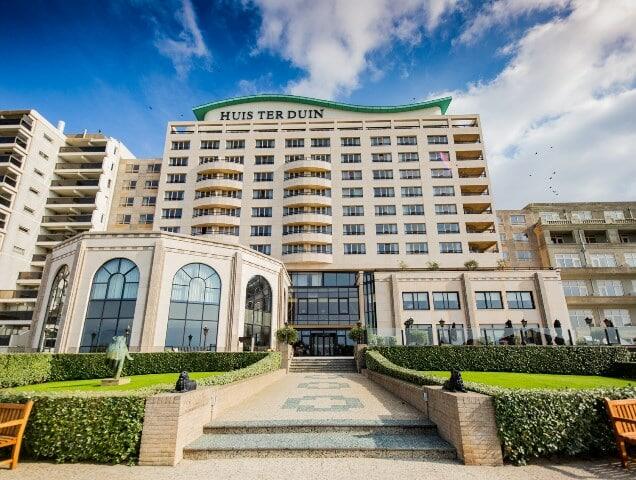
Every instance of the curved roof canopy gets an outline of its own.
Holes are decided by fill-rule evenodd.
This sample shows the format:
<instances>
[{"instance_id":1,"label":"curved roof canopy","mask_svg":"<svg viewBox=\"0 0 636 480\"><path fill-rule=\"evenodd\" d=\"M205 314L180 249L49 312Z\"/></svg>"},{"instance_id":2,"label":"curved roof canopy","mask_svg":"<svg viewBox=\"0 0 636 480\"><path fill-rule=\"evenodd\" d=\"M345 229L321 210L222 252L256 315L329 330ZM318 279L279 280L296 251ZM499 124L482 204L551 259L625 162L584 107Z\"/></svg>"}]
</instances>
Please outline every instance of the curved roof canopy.
<instances>
[{"instance_id":1,"label":"curved roof canopy","mask_svg":"<svg viewBox=\"0 0 636 480\"><path fill-rule=\"evenodd\" d=\"M259 95L255 95L232 98L209 103L194 107L193 112L197 120L203 120L206 114L210 111L229 106L258 102L282 102L302 104L353 112L364 113L392 113L413 111L433 107L439 107L442 114L445 114L451 101L451 97L447 97L409 104L392 106L367 106L350 104L332 101L300 96L280 94L263 94Z\"/></svg>"}]
</instances>

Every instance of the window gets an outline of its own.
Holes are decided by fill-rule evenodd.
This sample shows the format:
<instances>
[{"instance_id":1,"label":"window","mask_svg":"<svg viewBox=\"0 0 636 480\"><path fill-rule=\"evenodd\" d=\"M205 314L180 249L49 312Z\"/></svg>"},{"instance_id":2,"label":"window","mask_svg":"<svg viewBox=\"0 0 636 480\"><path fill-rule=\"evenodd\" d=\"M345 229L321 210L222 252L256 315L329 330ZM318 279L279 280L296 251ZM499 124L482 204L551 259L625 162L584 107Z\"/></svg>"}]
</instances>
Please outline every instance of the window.
<instances>
[{"instance_id":1,"label":"window","mask_svg":"<svg viewBox=\"0 0 636 480\"><path fill-rule=\"evenodd\" d=\"M403 310L430 310L428 292L402 292Z\"/></svg>"},{"instance_id":2,"label":"window","mask_svg":"<svg viewBox=\"0 0 636 480\"><path fill-rule=\"evenodd\" d=\"M21 247L14 245L13 248L13 252L17 253L21 255L24 255L25 251L25 249Z\"/></svg>"},{"instance_id":3,"label":"window","mask_svg":"<svg viewBox=\"0 0 636 480\"><path fill-rule=\"evenodd\" d=\"M460 231L459 224L457 223L438 223L437 226L437 230L438 234L452 234L459 233Z\"/></svg>"},{"instance_id":4,"label":"window","mask_svg":"<svg viewBox=\"0 0 636 480\"><path fill-rule=\"evenodd\" d=\"M440 245L440 253L462 253L462 247L461 242L440 242L439 247Z\"/></svg>"},{"instance_id":5,"label":"window","mask_svg":"<svg viewBox=\"0 0 636 480\"><path fill-rule=\"evenodd\" d=\"M253 199L273 199L273 190L271 189L260 189L256 190L253 190Z\"/></svg>"},{"instance_id":6,"label":"window","mask_svg":"<svg viewBox=\"0 0 636 480\"><path fill-rule=\"evenodd\" d=\"M604 317L611 321L614 326L615 327L631 326L631 320L629 310L625 309L605 309L603 311Z\"/></svg>"},{"instance_id":7,"label":"window","mask_svg":"<svg viewBox=\"0 0 636 480\"><path fill-rule=\"evenodd\" d=\"M519 250L516 252L516 256L517 260L522 261L531 261L533 258L533 253L532 251L524 250Z\"/></svg>"},{"instance_id":8,"label":"window","mask_svg":"<svg viewBox=\"0 0 636 480\"><path fill-rule=\"evenodd\" d=\"M40 192L35 188L34 187L30 187L29 190L32 193L36 195L39 195Z\"/></svg>"},{"instance_id":9,"label":"window","mask_svg":"<svg viewBox=\"0 0 636 480\"><path fill-rule=\"evenodd\" d=\"M563 280L562 283L565 296L588 296L588 290L586 282L583 280Z\"/></svg>"},{"instance_id":10,"label":"window","mask_svg":"<svg viewBox=\"0 0 636 480\"><path fill-rule=\"evenodd\" d=\"M615 257L613 254L590 254L590 258L592 266L596 268L611 267L616 267L617 265Z\"/></svg>"},{"instance_id":11,"label":"window","mask_svg":"<svg viewBox=\"0 0 636 480\"><path fill-rule=\"evenodd\" d=\"M343 235L364 235L365 233L365 225L363 224L344 224L343 227Z\"/></svg>"},{"instance_id":12,"label":"window","mask_svg":"<svg viewBox=\"0 0 636 480\"><path fill-rule=\"evenodd\" d=\"M534 304L533 299L532 292L528 291L509 291L506 293L507 297L507 303L509 309L534 309Z\"/></svg>"},{"instance_id":13,"label":"window","mask_svg":"<svg viewBox=\"0 0 636 480\"><path fill-rule=\"evenodd\" d=\"M493 292L475 292L476 301L476 305L477 309L503 309L503 305L502 301L501 292L495 291Z\"/></svg>"},{"instance_id":14,"label":"window","mask_svg":"<svg viewBox=\"0 0 636 480\"><path fill-rule=\"evenodd\" d=\"M374 197L393 197L395 196L395 192L393 187L375 187L374 190Z\"/></svg>"},{"instance_id":15,"label":"window","mask_svg":"<svg viewBox=\"0 0 636 480\"><path fill-rule=\"evenodd\" d=\"M426 234L426 225L423 223L405 223L405 234Z\"/></svg>"},{"instance_id":16,"label":"window","mask_svg":"<svg viewBox=\"0 0 636 480\"><path fill-rule=\"evenodd\" d=\"M446 135L428 135L427 138L428 144L448 144L448 139Z\"/></svg>"},{"instance_id":17,"label":"window","mask_svg":"<svg viewBox=\"0 0 636 480\"><path fill-rule=\"evenodd\" d=\"M342 194L343 198L353 198L362 197L363 195L363 190L360 186L355 188L343 188L342 190Z\"/></svg>"},{"instance_id":18,"label":"window","mask_svg":"<svg viewBox=\"0 0 636 480\"><path fill-rule=\"evenodd\" d=\"M393 179L393 170L373 170L373 179L378 180L382 180Z\"/></svg>"},{"instance_id":19,"label":"window","mask_svg":"<svg viewBox=\"0 0 636 480\"><path fill-rule=\"evenodd\" d=\"M362 178L362 171L358 170L345 170L343 171L342 172L342 180L361 180Z\"/></svg>"},{"instance_id":20,"label":"window","mask_svg":"<svg viewBox=\"0 0 636 480\"><path fill-rule=\"evenodd\" d=\"M286 139L285 142L285 147L288 148L303 148L304 146L304 139L302 138L294 138L292 139ZM272 147L273 149L273 144Z\"/></svg>"},{"instance_id":21,"label":"window","mask_svg":"<svg viewBox=\"0 0 636 480\"><path fill-rule=\"evenodd\" d=\"M267 255L271 255L271 244L253 244L249 246L251 247L250 248L260 253Z\"/></svg>"},{"instance_id":22,"label":"window","mask_svg":"<svg viewBox=\"0 0 636 480\"><path fill-rule=\"evenodd\" d=\"M180 208L169 208L165 209L162 209L162 218L165 219L178 219L182 218L182 209Z\"/></svg>"},{"instance_id":23,"label":"window","mask_svg":"<svg viewBox=\"0 0 636 480\"><path fill-rule=\"evenodd\" d=\"M274 148L275 146L275 140L273 139L257 139L256 142L256 148Z\"/></svg>"},{"instance_id":24,"label":"window","mask_svg":"<svg viewBox=\"0 0 636 480\"><path fill-rule=\"evenodd\" d=\"M220 141L218 140L202 140L201 143L201 149L219 149L220 147Z\"/></svg>"},{"instance_id":25,"label":"window","mask_svg":"<svg viewBox=\"0 0 636 480\"><path fill-rule=\"evenodd\" d=\"M143 197L142 200L142 206L155 206L156 204L156 197L154 196L150 196L146 197Z\"/></svg>"},{"instance_id":26,"label":"window","mask_svg":"<svg viewBox=\"0 0 636 480\"><path fill-rule=\"evenodd\" d=\"M421 197L423 196L422 191L422 187L416 186L409 186L407 187L401 187L401 196L404 197Z\"/></svg>"},{"instance_id":27,"label":"window","mask_svg":"<svg viewBox=\"0 0 636 480\"><path fill-rule=\"evenodd\" d=\"M131 215L129 214L122 214L117 216L117 222L118 224L127 225L131 223Z\"/></svg>"},{"instance_id":28,"label":"window","mask_svg":"<svg viewBox=\"0 0 636 480\"><path fill-rule=\"evenodd\" d=\"M311 141L311 147L330 147L330 138L312 138Z\"/></svg>"},{"instance_id":29,"label":"window","mask_svg":"<svg viewBox=\"0 0 636 480\"><path fill-rule=\"evenodd\" d=\"M436 204L435 207L435 213L438 215L446 215L457 214L457 206L454 204Z\"/></svg>"},{"instance_id":30,"label":"window","mask_svg":"<svg viewBox=\"0 0 636 480\"><path fill-rule=\"evenodd\" d=\"M437 168L435 169L431 169L431 177L434 178L451 178L453 177L452 173L452 169L448 168Z\"/></svg>"},{"instance_id":31,"label":"window","mask_svg":"<svg viewBox=\"0 0 636 480\"><path fill-rule=\"evenodd\" d=\"M172 150L189 150L190 148L190 141L172 141Z\"/></svg>"},{"instance_id":32,"label":"window","mask_svg":"<svg viewBox=\"0 0 636 480\"><path fill-rule=\"evenodd\" d=\"M424 215L424 205L420 204L411 204L407 205L403 205L403 215L408 216L419 216Z\"/></svg>"},{"instance_id":33,"label":"window","mask_svg":"<svg viewBox=\"0 0 636 480\"><path fill-rule=\"evenodd\" d=\"M511 215L510 218L510 224L514 225L525 224L526 222L525 215Z\"/></svg>"},{"instance_id":34,"label":"window","mask_svg":"<svg viewBox=\"0 0 636 480\"><path fill-rule=\"evenodd\" d=\"M434 186L433 189L433 195L436 196L454 196L455 194L454 187L452 186Z\"/></svg>"},{"instance_id":35,"label":"window","mask_svg":"<svg viewBox=\"0 0 636 480\"><path fill-rule=\"evenodd\" d=\"M188 164L188 157L170 157L169 160L169 166L187 166Z\"/></svg>"},{"instance_id":36,"label":"window","mask_svg":"<svg viewBox=\"0 0 636 480\"><path fill-rule=\"evenodd\" d=\"M137 266L130 260L123 258L115 258L103 264L97 271L94 276L80 344L80 352L92 352L102 350L110 344L114 336L126 336L126 329L131 328L134 317L139 279L139 271Z\"/></svg>"},{"instance_id":37,"label":"window","mask_svg":"<svg viewBox=\"0 0 636 480\"><path fill-rule=\"evenodd\" d=\"M636 252L629 252L624 254L626 265L632 267L636 267Z\"/></svg>"},{"instance_id":38,"label":"window","mask_svg":"<svg viewBox=\"0 0 636 480\"><path fill-rule=\"evenodd\" d=\"M154 214L141 214L139 218L139 223L142 224L152 224L154 221Z\"/></svg>"},{"instance_id":39,"label":"window","mask_svg":"<svg viewBox=\"0 0 636 480\"><path fill-rule=\"evenodd\" d=\"M417 145L417 137L415 136L398 136L397 139L397 145Z\"/></svg>"},{"instance_id":40,"label":"window","mask_svg":"<svg viewBox=\"0 0 636 480\"><path fill-rule=\"evenodd\" d=\"M428 242L406 242L406 254L428 254Z\"/></svg>"},{"instance_id":41,"label":"window","mask_svg":"<svg viewBox=\"0 0 636 480\"><path fill-rule=\"evenodd\" d=\"M341 157L341 162L344 163L361 163L361 154L342 154Z\"/></svg>"},{"instance_id":42,"label":"window","mask_svg":"<svg viewBox=\"0 0 636 480\"><path fill-rule=\"evenodd\" d=\"M147 173L159 173L161 170L161 165L160 163L156 163L154 164L150 164L145 167L147 167L146 169Z\"/></svg>"},{"instance_id":43,"label":"window","mask_svg":"<svg viewBox=\"0 0 636 480\"><path fill-rule=\"evenodd\" d=\"M147 189L158 189L159 184L158 180L147 180L146 182L145 180L144 188Z\"/></svg>"},{"instance_id":44,"label":"window","mask_svg":"<svg viewBox=\"0 0 636 480\"><path fill-rule=\"evenodd\" d=\"M616 211L604 211L604 216L607 222L608 221L613 222L619 220L624 220L625 218L624 212L620 210Z\"/></svg>"},{"instance_id":45,"label":"window","mask_svg":"<svg viewBox=\"0 0 636 480\"><path fill-rule=\"evenodd\" d=\"M46 315L43 328L40 336L39 347L39 351L51 351L55 346L57 335L62 313L66 299L67 293L69 270L68 265L63 265L56 274L52 284L46 309Z\"/></svg>"},{"instance_id":46,"label":"window","mask_svg":"<svg viewBox=\"0 0 636 480\"><path fill-rule=\"evenodd\" d=\"M355 255L366 254L366 245L363 243L345 243L344 246L344 254L347 255Z\"/></svg>"},{"instance_id":47,"label":"window","mask_svg":"<svg viewBox=\"0 0 636 480\"><path fill-rule=\"evenodd\" d=\"M433 292L433 304L435 310L460 310L459 294L458 292Z\"/></svg>"},{"instance_id":48,"label":"window","mask_svg":"<svg viewBox=\"0 0 636 480\"><path fill-rule=\"evenodd\" d=\"M246 289L244 332L244 337L255 337L255 345L261 349L270 347L271 337L272 309L272 291L270 286L266 279L260 275L256 275L249 280ZM244 350L250 350L250 342L244 342L243 347Z\"/></svg>"},{"instance_id":49,"label":"window","mask_svg":"<svg viewBox=\"0 0 636 480\"><path fill-rule=\"evenodd\" d=\"M571 253L564 253L560 254L554 254L555 262L557 267L566 268L579 268L582 266L581 261L579 254Z\"/></svg>"},{"instance_id":50,"label":"window","mask_svg":"<svg viewBox=\"0 0 636 480\"><path fill-rule=\"evenodd\" d=\"M253 207L252 210L252 217L272 217L272 207Z\"/></svg>"},{"instance_id":51,"label":"window","mask_svg":"<svg viewBox=\"0 0 636 480\"><path fill-rule=\"evenodd\" d=\"M419 179L421 178L421 174L420 170L412 169L408 169L404 170L400 170L400 179Z\"/></svg>"},{"instance_id":52,"label":"window","mask_svg":"<svg viewBox=\"0 0 636 480\"><path fill-rule=\"evenodd\" d=\"M251 236L271 236L271 226L267 225L257 225L251 227Z\"/></svg>"},{"instance_id":53,"label":"window","mask_svg":"<svg viewBox=\"0 0 636 480\"><path fill-rule=\"evenodd\" d=\"M122 197L120 200L120 204L118 204L122 207L130 207L134 205L134 197Z\"/></svg>"},{"instance_id":54,"label":"window","mask_svg":"<svg viewBox=\"0 0 636 480\"><path fill-rule=\"evenodd\" d=\"M418 162L419 160L419 154L416 152L401 152L403 153L398 153L398 161L401 162Z\"/></svg>"},{"instance_id":55,"label":"window","mask_svg":"<svg viewBox=\"0 0 636 480\"><path fill-rule=\"evenodd\" d=\"M258 165L272 165L275 163L273 155L258 155L256 156L255 157L255 164Z\"/></svg>"},{"instance_id":56,"label":"window","mask_svg":"<svg viewBox=\"0 0 636 480\"><path fill-rule=\"evenodd\" d=\"M313 161L320 161L330 163L331 161L331 155L329 154L311 154L310 159Z\"/></svg>"},{"instance_id":57,"label":"window","mask_svg":"<svg viewBox=\"0 0 636 480\"><path fill-rule=\"evenodd\" d=\"M519 242L529 242L529 238L527 233L520 232L518 233L513 233L512 238L513 236L513 240Z\"/></svg>"},{"instance_id":58,"label":"window","mask_svg":"<svg viewBox=\"0 0 636 480\"><path fill-rule=\"evenodd\" d=\"M363 206L343 206L343 216L363 216L364 214L364 210Z\"/></svg>"},{"instance_id":59,"label":"window","mask_svg":"<svg viewBox=\"0 0 636 480\"><path fill-rule=\"evenodd\" d=\"M226 149L244 149L245 147L245 140L239 139L241 140L226 140Z\"/></svg>"},{"instance_id":60,"label":"window","mask_svg":"<svg viewBox=\"0 0 636 480\"><path fill-rule=\"evenodd\" d=\"M167 191L165 192L164 193L164 200L167 201L180 201L184 199L184 191Z\"/></svg>"},{"instance_id":61,"label":"window","mask_svg":"<svg viewBox=\"0 0 636 480\"><path fill-rule=\"evenodd\" d=\"M622 283L620 280L597 280L596 283L599 296L623 296L624 294Z\"/></svg>"},{"instance_id":62,"label":"window","mask_svg":"<svg viewBox=\"0 0 636 480\"><path fill-rule=\"evenodd\" d=\"M199 263L193 263L185 266L176 273L173 280L165 342L165 347L177 349L194 347L206 350L216 351L221 287L221 282L219 276L215 270L207 265Z\"/></svg>"},{"instance_id":63,"label":"window","mask_svg":"<svg viewBox=\"0 0 636 480\"><path fill-rule=\"evenodd\" d=\"M162 226L161 228L160 226L160 231L164 232L175 233L180 233L180 227L176 226Z\"/></svg>"},{"instance_id":64,"label":"window","mask_svg":"<svg viewBox=\"0 0 636 480\"><path fill-rule=\"evenodd\" d=\"M379 206L375 206L375 215L378 216L391 216L396 215L396 207L393 205L381 205Z\"/></svg>"},{"instance_id":65,"label":"window","mask_svg":"<svg viewBox=\"0 0 636 480\"><path fill-rule=\"evenodd\" d=\"M377 253L380 254L399 254L399 247L398 243L378 243L377 246Z\"/></svg>"},{"instance_id":66,"label":"window","mask_svg":"<svg viewBox=\"0 0 636 480\"><path fill-rule=\"evenodd\" d=\"M254 172L254 182L266 182L273 181L273 172Z\"/></svg>"},{"instance_id":67,"label":"window","mask_svg":"<svg viewBox=\"0 0 636 480\"><path fill-rule=\"evenodd\" d=\"M372 156L372 162L380 163L385 162L385 163L392 162L392 157L391 153L373 153Z\"/></svg>"},{"instance_id":68,"label":"window","mask_svg":"<svg viewBox=\"0 0 636 480\"><path fill-rule=\"evenodd\" d=\"M429 161L438 161L447 162L451 159L450 158L449 152L436 151L434 152L429 152Z\"/></svg>"},{"instance_id":69,"label":"window","mask_svg":"<svg viewBox=\"0 0 636 480\"><path fill-rule=\"evenodd\" d=\"M36 168L33 169L35 170L33 170L35 174L41 177L45 176L44 175L44 173L40 170Z\"/></svg>"},{"instance_id":70,"label":"window","mask_svg":"<svg viewBox=\"0 0 636 480\"><path fill-rule=\"evenodd\" d=\"M38 152L38 153L40 157L44 159L44 160L48 160L49 158L49 156L45 153L41 151Z\"/></svg>"},{"instance_id":71,"label":"window","mask_svg":"<svg viewBox=\"0 0 636 480\"><path fill-rule=\"evenodd\" d=\"M361 145L359 137L342 137L341 140L341 146L346 147L355 146L359 146Z\"/></svg>"},{"instance_id":72,"label":"window","mask_svg":"<svg viewBox=\"0 0 636 480\"><path fill-rule=\"evenodd\" d=\"M371 146L375 146L390 145L391 143L390 137L386 136L373 136L375 137L371 137Z\"/></svg>"},{"instance_id":73,"label":"window","mask_svg":"<svg viewBox=\"0 0 636 480\"><path fill-rule=\"evenodd\" d=\"M398 229L397 224L376 224L376 234L378 235L389 234L396 234L398 233Z\"/></svg>"},{"instance_id":74,"label":"window","mask_svg":"<svg viewBox=\"0 0 636 480\"><path fill-rule=\"evenodd\" d=\"M29 233L30 229L21 225L19 227L19 231L23 233Z\"/></svg>"},{"instance_id":75,"label":"window","mask_svg":"<svg viewBox=\"0 0 636 480\"><path fill-rule=\"evenodd\" d=\"M167 183L185 183L186 181L186 174L180 173L178 174L168 174L167 177Z\"/></svg>"}]
</instances>

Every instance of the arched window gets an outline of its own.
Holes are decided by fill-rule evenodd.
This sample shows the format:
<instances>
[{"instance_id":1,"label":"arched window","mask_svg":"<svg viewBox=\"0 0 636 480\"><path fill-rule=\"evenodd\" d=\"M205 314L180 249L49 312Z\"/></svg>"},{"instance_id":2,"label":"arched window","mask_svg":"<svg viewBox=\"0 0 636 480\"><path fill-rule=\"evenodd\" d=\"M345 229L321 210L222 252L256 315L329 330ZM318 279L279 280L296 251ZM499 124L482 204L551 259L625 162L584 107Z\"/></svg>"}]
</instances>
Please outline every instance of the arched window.
<instances>
[{"instance_id":1,"label":"arched window","mask_svg":"<svg viewBox=\"0 0 636 480\"><path fill-rule=\"evenodd\" d=\"M246 289L246 305L244 325L244 336L249 337L256 336L255 342L255 346L265 349L270 346L272 309L272 291L270 286L266 279L260 275L256 275L249 280ZM249 350L251 342L247 341L244 344L244 350Z\"/></svg>"},{"instance_id":2,"label":"arched window","mask_svg":"<svg viewBox=\"0 0 636 480\"><path fill-rule=\"evenodd\" d=\"M68 265L63 265L58 271L54 278L49 295L44 323L41 334L39 347L40 351L51 351L55 346L61 314L66 300L69 272Z\"/></svg>"},{"instance_id":3,"label":"arched window","mask_svg":"<svg viewBox=\"0 0 636 480\"><path fill-rule=\"evenodd\" d=\"M137 267L132 261L122 258L115 258L102 265L95 275L93 280L80 348L82 352L103 350L111 343L113 336L128 336L132 327L136 303L139 280L139 271Z\"/></svg>"},{"instance_id":4,"label":"arched window","mask_svg":"<svg viewBox=\"0 0 636 480\"><path fill-rule=\"evenodd\" d=\"M176 273L173 280L171 298L165 344L165 348L184 349L195 349L216 350L221 286L220 278L216 271L207 265L199 263L193 263L185 266Z\"/></svg>"}]
</instances>

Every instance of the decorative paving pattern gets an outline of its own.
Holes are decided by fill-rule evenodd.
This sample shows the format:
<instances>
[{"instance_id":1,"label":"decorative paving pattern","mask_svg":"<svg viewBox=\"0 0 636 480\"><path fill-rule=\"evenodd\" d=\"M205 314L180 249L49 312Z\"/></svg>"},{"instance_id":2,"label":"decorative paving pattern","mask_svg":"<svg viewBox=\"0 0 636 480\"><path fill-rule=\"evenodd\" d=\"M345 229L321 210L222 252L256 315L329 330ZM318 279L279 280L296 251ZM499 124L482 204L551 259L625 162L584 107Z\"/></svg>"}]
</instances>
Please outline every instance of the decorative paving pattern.
<instances>
[{"instance_id":1,"label":"decorative paving pattern","mask_svg":"<svg viewBox=\"0 0 636 480\"><path fill-rule=\"evenodd\" d=\"M291 398L287 399L281 408L295 410L299 412L345 412L353 409L357 409L365 407L359 399L354 397L345 397L341 395L318 395L314 396L307 396Z\"/></svg>"},{"instance_id":2,"label":"decorative paving pattern","mask_svg":"<svg viewBox=\"0 0 636 480\"><path fill-rule=\"evenodd\" d=\"M313 390L337 390L346 388L350 388L349 384L341 382L323 381L315 381L311 382L307 382L299 383L297 387L298 388Z\"/></svg>"},{"instance_id":3,"label":"decorative paving pattern","mask_svg":"<svg viewBox=\"0 0 636 480\"><path fill-rule=\"evenodd\" d=\"M333 379L339 379L346 378L345 376L336 374L314 374L310 375L305 375L305 377L303 378L316 380Z\"/></svg>"}]
</instances>

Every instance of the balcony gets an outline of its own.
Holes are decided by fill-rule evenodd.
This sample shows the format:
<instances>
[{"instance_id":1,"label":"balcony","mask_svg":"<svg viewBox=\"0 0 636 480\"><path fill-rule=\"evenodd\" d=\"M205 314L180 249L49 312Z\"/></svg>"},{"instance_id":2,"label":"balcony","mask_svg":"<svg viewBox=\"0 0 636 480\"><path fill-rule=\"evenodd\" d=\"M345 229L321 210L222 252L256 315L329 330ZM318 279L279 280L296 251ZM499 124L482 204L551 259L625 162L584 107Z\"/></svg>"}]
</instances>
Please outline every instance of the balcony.
<instances>
[{"instance_id":1,"label":"balcony","mask_svg":"<svg viewBox=\"0 0 636 480\"><path fill-rule=\"evenodd\" d=\"M466 197L467 196L490 196L488 185L461 185L460 187L461 195Z\"/></svg>"},{"instance_id":2,"label":"balcony","mask_svg":"<svg viewBox=\"0 0 636 480\"><path fill-rule=\"evenodd\" d=\"M286 225L304 224L317 225L332 225L332 216L329 214L322 214L306 212L302 213L297 213L283 216L283 224Z\"/></svg>"},{"instance_id":3,"label":"balcony","mask_svg":"<svg viewBox=\"0 0 636 480\"><path fill-rule=\"evenodd\" d=\"M241 180L219 177L215 178L208 178L198 179L195 186L196 190L200 191L212 189L241 190L243 185L243 181Z\"/></svg>"},{"instance_id":4,"label":"balcony","mask_svg":"<svg viewBox=\"0 0 636 480\"><path fill-rule=\"evenodd\" d=\"M38 292L37 289L33 289L29 290L0 290L0 300L32 300L34 301L37 297Z\"/></svg>"},{"instance_id":5,"label":"balcony","mask_svg":"<svg viewBox=\"0 0 636 480\"><path fill-rule=\"evenodd\" d=\"M27 132L31 132L33 127L33 120L27 115L19 115L17 116L11 116L0 118L0 131L20 129L23 129Z\"/></svg>"},{"instance_id":6,"label":"balcony","mask_svg":"<svg viewBox=\"0 0 636 480\"><path fill-rule=\"evenodd\" d=\"M60 163L55 164L55 173L61 176L82 175L93 173L98 174L102 173L104 164L101 162L84 162L66 163L68 162Z\"/></svg>"},{"instance_id":7,"label":"balcony","mask_svg":"<svg viewBox=\"0 0 636 480\"><path fill-rule=\"evenodd\" d=\"M619 228L618 233L620 240L620 242L624 244L635 244L636 242L636 231L634 230L624 230L620 229Z\"/></svg>"},{"instance_id":8,"label":"balcony","mask_svg":"<svg viewBox=\"0 0 636 480\"><path fill-rule=\"evenodd\" d=\"M483 162L483 154L482 150L456 150L456 161L466 162L470 161L479 162ZM475 166L479 166L479 163L476 163ZM468 166L473 166L471 165L465 165Z\"/></svg>"},{"instance_id":9,"label":"balcony","mask_svg":"<svg viewBox=\"0 0 636 480\"><path fill-rule=\"evenodd\" d=\"M333 257L332 253L322 253L310 247L298 250L291 253L283 253L282 259L284 263L292 264L290 263L317 264L328 264L333 263Z\"/></svg>"},{"instance_id":10,"label":"balcony","mask_svg":"<svg viewBox=\"0 0 636 480\"><path fill-rule=\"evenodd\" d=\"M12 203L12 197L10 196L8 197L5 195L0 194L0 207L4 207L7 209L11 209Z\"/></svg>"},{"instance_id":11,"label":"balcony","mask_svg":"<svg viewBox=\"0 0 636 480\"><path fill-rule=\"evenodd\" d=\"M479 135L475 133L471 134L472 133L464 133L460 134L453 134L454 145L477 145L481 144L481 140Z\"/></svg>"},{"instance_id":12,"label":"balcony","mask_svg":"<svg viewBox=\"0 0 636 480\"><path fill-rule=\"evenodd\" d=\"M499 251L497 246L497 242L493 240L487 240L483 241L469 241L468 243L469 253L498 253Z\"/></svg>"},{"instance_id":13,"label":"balcony","mask_svg":"<svg viewBox=\"0 0 636 480\"><path fill-rule=\"evenodd\" d=\"M92 214L79 214L75 215L46 215L42 217L42 226L47 227L51 227L62 226L66 225L76 227L90 227L92 220Z\"/></svg>"},{"instance_id":14,"label":"balcony","mask_svg":"<svg viewBox=\"0 0 636 480\"><path fill-rule=\"evenodd\" d=\"M308 206L327 207L331 207L332 203L331 197L317 194L307 193L302 193L283 197L283 206L287 207L300 206Z\"/></svg>"},{"instance_id":15,"label":"balcony","mask_svg":"<svg viewBox=\"0 0 636 480\"><path fill-rule=\"evenodd\" d=\"M315 158L307 157L293 157L290 159L286 159L284 167L284 172L307 171L331 171L331 161L319 160Z\"/></svg>"},{"instance_id":16,"label":"balcony","mask_svg":"<svg viewBox=\"0 0 636 480\"><path fill-rule=\"evenodd\" d=\"M8 192L15 193L17 186L17 179L14 177L8 175L4 175L0 174L0 189L4 190Z\"/></svg>"},{"instance_id":17,"label":"balcony","mask_svg":"<svg viewBox=\"0 0 636 480\"><path fill-rule=\"evenodd\" d=\"M609 243L609 240L606 231L600 230L584 230L583 235L584 233L585 243L590 244L605 244Z\"/></svg>"},{"instance_id":18,"label":"balcony","mask_svg":"<svg viewBox=\"0 0 636 480\"><path fill-rule=\"evenodd\" d=\"M218 213L212 213L208 215L200 215L192 218L192 226L198 227L202 227L210 225L229 226L240 226L241 220L240 216L229 215Z\"/></svg>"},{"instance_id":19,"label":"balcony","mask_svg":"<svg viewBox=\"0 0 636 480\"><path fill-rule=\"evenodd\" d=\"M63 241L67 240L76 235L73 233L65 234L59 233L61 234L48 234L38 235L36 246L54 246Z\"/></svg>"},{"instance_id":20,"label":"balcony","mask_svg":"<svg viewBox=\"0 0 636 480\"><path fill-rule=\"evenodd\" d=\"M307 174L305 175L296 176L285 178L284 183L284 187L295 188L293 187L301 188L299 187L308 188L331 188L332 184L331 182L331 178L326 178Z\"/></svg>"},{"instance_id":21,"label":"balcony","mask_svg":"<svg viewBox=\"0 0 636 480\"><path fill-rule=\"evenodd\" d=\"M28 271L30 272L19 272L18 279L16 283L19 285L33 286L37 286L40 284L42 276L42 272L34 272Z\"/></svg>"},{"instance_id":22,"label":"balcony","mask_svg":"<svg viewBox=\"0 0 636 480\"><path fill-rule=\"evenodd\" d=\"M242 173L244 172L244 164L239 162L222 158L220 158L213 160L209 160L200 162L195 171L200 174L210 173L215 172Z\"/></svg>"},{"instance_id":23,"label":"balcony","mask_svg":"<svg viewBox=\"0 0 636 480\"><path fill-rule=\"evenodd\" d=\"M472 222L466 222L466 232L470 234L496 233L494 222L476 222L470 221Z\"/></svg>"},{"instance_id":24,"label":"balcony","mask_svg":"<svg viewBox=\"0 0 636 480\"><path fill-rule=\"evenodd\" d=\"M492 207L490 203L464 203L463 206L463 210L465 215L493 215Z\"/></svg>"},{"instance_id":25,"label":"balcony","mask_svg":"<svg viewBox=\"0 0 636 480\"><path fill-rule=\"evenodd\" d=\"M99 159L106 155L106 145L98 145L96 146L65 146L61 147L58 154L59 158L71 160L86 159L84 160Z\"/></svg>"},{"instance_id":26,"label":"balcony","mask_svg":"<svg viewBox=\"0 0 636 480\"><path fill-rule=\"evenodd\" d=\"M33 316L34 310L0 310L0 322L26 321L31 321Z\"/></svg>"},{"instance_id":27,"label":"balcony","mask_svg":"<svg viewBox=\"0 0 636 480\"><path fill-rule=\"evenodd\" d=\"M293 230L288 233L283 233L283 241L287 244L332 244L332 235L331 228L323 229L310 226L303 227L305 228Z\"/></svg>"},{"instance_id":28,"label":"balcony","mask_svg":"<svg viewBox=\"0 0 636 480\"><path fill-rule=\"evenodd\" d=\"M5 170L9 170L14 172L18 174L21 172L23 161L21 157L14 155L0 155L0 172Z\"/></svg>"},{"instance_id":29,"label":"balcony","mask_svg":"<svg viewBox=\"0 0 636 480\"><path fill-rule=\"evenodd\" d=\"M486 172L485 167L474 167L470 168L462 167L458 169L458 176L461 180L466 178L471 179L486 178Z\"/></svg>"},{"instance_id":30,"label":"balcony","mask_svg":"<svg viewBox=\"0 0 636 480\"><path fill-rule=\"evenodd\" d=\"M92 196L87 197L52 197L48 198L46 204L49 209L53 210L60 209L60 210L69 208L82 209L91 209L95 207L96 197Z\"/></svg>"},{"instance_id":31,"label":"balcony","mask_svg":"<svg viewBox=\"0 0 636 480\"><path fill-rule=\"evenodd\" d=\"M242 204L242 200L241 196L236 197L224 195L210 195L208 196L202 196L193 200L193 207L196 208L217 207L236 208L240 208Z\"/></svg>"},{"instance_id":32,"label":"balcony","mask_svg":"<svg viewBox=\"0 0 636 480\"><path fill-rule=\"evenodd\" d=\"M14 136L0 136L0 148L5 149L16 149L25 153L28 146L28 138L21 135L16 135Z\"/></svg>"},{"instance_id":33,"label":"balcony","mask_svg":"<svg viewBox=\"0 0 636 480\"><path fill-rule=\"evenodd\" d=\"M99 189L99 179L62 179L58 180L53 180L51 183L51 190L54 191L64 192L67 191L94 191Z\"/></svg>"}]
</instances>

